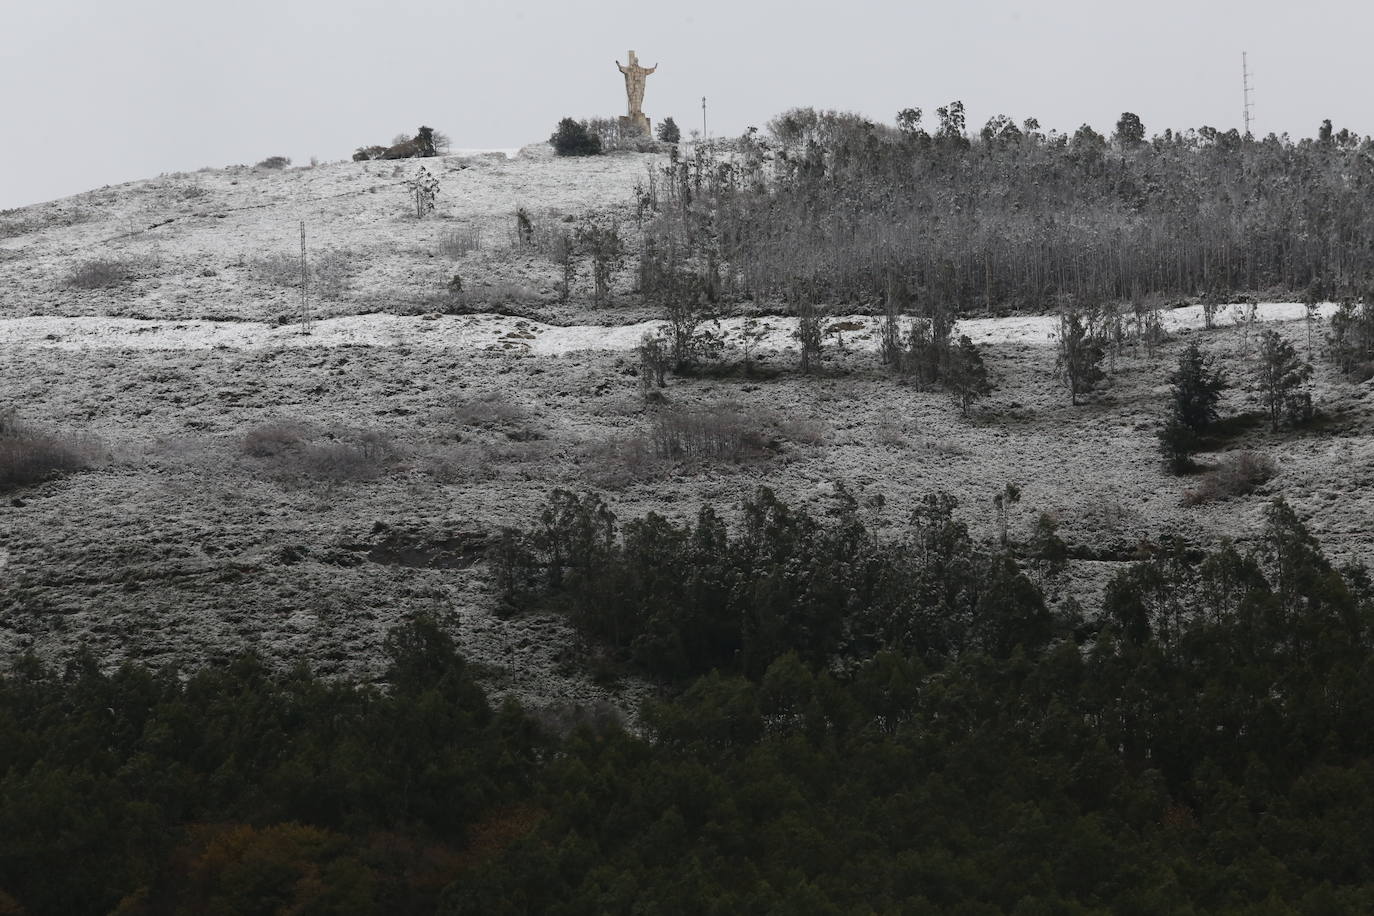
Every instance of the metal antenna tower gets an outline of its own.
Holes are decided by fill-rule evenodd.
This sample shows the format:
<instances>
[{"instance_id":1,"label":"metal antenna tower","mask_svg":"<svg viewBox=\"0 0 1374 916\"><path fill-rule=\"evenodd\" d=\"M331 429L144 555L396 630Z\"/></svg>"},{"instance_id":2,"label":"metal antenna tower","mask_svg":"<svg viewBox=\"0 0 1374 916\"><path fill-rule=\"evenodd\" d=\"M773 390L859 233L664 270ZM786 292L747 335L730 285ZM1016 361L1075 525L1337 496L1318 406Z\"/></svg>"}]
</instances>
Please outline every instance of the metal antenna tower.
<instances>
[{"instance_id":1,"label":"metal antenna tower","mask_svg":"<svg viewBox=\"0 0 1374 916\"><path fill-rule=\"evenodd\" d=\"M1243 110L1244 132L1245 136L1251 136L1252 109L1253 105L1251 99L1252 88L1250 81L1251 73L1248 69L1248 60L1247 53L1243 51L1242 55L1243 71Z\"/></svg>"}]
</instances>

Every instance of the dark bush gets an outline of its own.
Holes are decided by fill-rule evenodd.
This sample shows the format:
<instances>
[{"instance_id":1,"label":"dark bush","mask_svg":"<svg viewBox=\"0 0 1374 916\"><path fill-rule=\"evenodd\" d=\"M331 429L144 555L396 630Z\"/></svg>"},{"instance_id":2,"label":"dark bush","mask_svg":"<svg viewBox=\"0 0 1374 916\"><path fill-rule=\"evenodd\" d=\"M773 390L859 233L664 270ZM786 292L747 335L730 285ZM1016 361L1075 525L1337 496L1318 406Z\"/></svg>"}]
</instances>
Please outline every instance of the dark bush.
<instances>
[{"instance_id":1,"label":"dark bush","mask_svg":"<svg viewBox=\"0 0 1374 916\"><path fill-rule=\"evenodd\" d=\"M79 470L89 465L89 446L32 428L18 421L13 410L2 410L0 414L0 492L16 489Z\"/></svg>"},{"instance_id":2,"label":"dark bush","mask_svg":"<svg viewBox=\"0 0 1374 916\"><path fill-rule=\"evenodd\" d=\"M288 157L280 156L271 156L257 163L257 168L262 168L278 170L283 169L291 164L292 160Z\"/></svg>"},{"instance_id":3,"label":"dark bush","mask_svg":"<svg viewBox=\"0 0 1374 916\"><path fill-rule=\"evenodd\" d=\"M571 118L565 118L560 121L557 129L549 141L559 156L586 156L602 154L602 145L599 137L590 131L586 125Z\"/></svg>"}]
</instances>

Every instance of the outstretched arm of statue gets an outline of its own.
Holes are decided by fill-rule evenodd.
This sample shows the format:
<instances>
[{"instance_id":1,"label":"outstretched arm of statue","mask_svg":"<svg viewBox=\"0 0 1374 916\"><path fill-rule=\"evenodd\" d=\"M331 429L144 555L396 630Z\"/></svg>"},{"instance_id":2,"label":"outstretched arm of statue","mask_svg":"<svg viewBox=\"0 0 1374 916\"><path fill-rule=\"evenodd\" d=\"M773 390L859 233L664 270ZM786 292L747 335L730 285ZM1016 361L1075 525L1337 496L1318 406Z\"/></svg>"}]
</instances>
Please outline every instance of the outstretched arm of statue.
<instances>
[{"instance_id":1,"label":"outstretched arm of statue","mask_svg":"<svg viewBox=\"0 0 1374 916\"><path fill-rule=\"evenodd\" d=\"M626 68L620 64L620 62L616 59L616 64L618 69L623 73L627 72Z\"/></svg>"},{"instance_id":2,"label":"outstretched arm of statue","mask_svg":"<svg viewBox=\"0 0 1374 916\"><path fill-rule=\"evenodd\" d=\"M645 71L645 75L651 74L655 72L657 68L658 64L655 64L654 67L650 68Z\"/></svg>"}]
</instances>

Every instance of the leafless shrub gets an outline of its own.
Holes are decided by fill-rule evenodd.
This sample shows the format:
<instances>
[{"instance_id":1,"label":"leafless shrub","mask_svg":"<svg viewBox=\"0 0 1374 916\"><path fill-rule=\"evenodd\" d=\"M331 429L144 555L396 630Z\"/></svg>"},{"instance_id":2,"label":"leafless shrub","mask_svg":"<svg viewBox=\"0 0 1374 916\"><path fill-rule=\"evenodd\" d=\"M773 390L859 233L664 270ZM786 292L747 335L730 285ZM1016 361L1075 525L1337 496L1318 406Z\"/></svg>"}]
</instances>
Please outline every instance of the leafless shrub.
<instances>
[{"instance_id":1,"label":"leafless shrub","mask_svg":"<svg viewBox=\"0 0 1374 916\"><path fill-rule=\"evenodd\" d=\"M549 459L555 450L555 445L546 440L536 441L521 440L497 444L468 441L446 445L430 453L423 461L423 468L439 483L466 483L497 478L502 470L516 469L523 465Z\"/></svg>"},{"instance_id":2,"label":"leafless shrub","mask_svg":"<svg viewBox=\"0 0 1374 916\"><path fill-rule=\"evenodd\" d=\"M665 387L665 375L671 365L671 361L666 344L661 335L652 335L646 332L642 337L638 350L640 363L639 370L641 385L646 395L655 384L659 389Z\"/></svg>"},{"instance_id":3,"label":"leafless shrub","mask_svg":"<svg viewBox=\"0 0 1374 916\"><path fill-rule=\"evenodd\" d=\"M826 424L822 421L803 418L793 418L780 421L777 426L779 434L788 441L803 445L815 446L823 443L827 432Z\"/></svg>"},{"instance_id":4,"label":"leafless shrub","mask_svg":"<svg viewBox=\"0 0 1374 916\"><path fill-rule=\"evenodd\" d=\"M256 458L274 458L302 447L312 434L310 430L302 424L291 421L279 421L261 426L249 431L242 439L241 448L244 454Z\"/></svg>"},{"instance_id":5,"label":"leafless shrub","mask_svg":"<svg viewBox=\"0 0 1374 916\"><path fill-rule=\"evenodd\" d=\"M878 443L892 448L903 449L910 447L910 441L901 425L890 421L884 421L878 426L876 437Z\"/></svg>"},{"instance_id":6,"label":"leafless shrub","mask_svg":"<svg viewBox=\"0 0 1374 916\"><path fill-rule=\"evenodd\" d=\"M451 259L457 259L463 255L481 248L480 230L476 226L450 230L441 237L438 247L441 254Z\"/></svg>"},{"instance_id":7,"label":"leafless shrub","mask_svg":"<svg viewBox=\"0 0 1374 916\"><path fill-rule=\"evenodd\" d=\"M33 428L19 421L13 409L0 410L0 492L19 488L82 469L90 464L93 448L90 442L60 436L56 434Z\"/></svg>"},{"instance_id":8,"label":"leafless shrub","mask_svg":"<svg viewBox=\"0 0 1374 916\"><path fill-rule=\"evenodd\" d=\"M766 421L758 415L729 406L717 406L698 410L669 410L656 416L647 439L652 453L659 458L691 461L714 460L741 461L763 457L769 454L774 444L764 429Z\"/></svg>"},{"instance_id":9,"label":"leafless shrub","mask_svg":"<svg viewBox=\"0 0 1374 916\"><path fill-rule=\"evenodd\" d=\"M488 458L487 449L483 444L475 442L460 442L440 448L426 456L423 462L423 469L438 483L468 483L495 477L496 469Z\"/></svg>"},{"instance_id":10,"label":"leafless shrub","mask_svg":"<svg viewBox=\"0 0 1374 916\"><path fill-rule=\"evenodd\" d=\"M914 450L930 455L945 458L967 457L970 453L967 448L950 439L926 436L918 436L911 443Z\"/></svg>"},{"instance_id":11,"label":"leafless shrub","mask_svg":"<svg viewBox=\"0 0 1374 916\"><path fill-rule=\"evenodd\" d=\"M670 144L663 144L631 125L627 125L618 118L603 118L597 117L587 119L586 126L589 131L599 137L603 151L630 151L648 153L666 150Z\"/></svg>"},{"instance_id":12,"label":"leafless shrub","mask_svg":"<svg viewBox=\"0 0 1374 916\"><path fill-rule=\"evenodd\" d=\"M1139 510L1125 503L1111 490L1104 490L1088 494L1082 499L1080 512L1082 527L1114 535L1133 532L1140 525L1141 517Z\"/></svg>"},{"instance_id":13,"label":"leafless shrub","mask_svg":"<svg viewBox=\"0 0 1374 916\"><path fill-rule=\"evenodd\" d=\"M136 273L136 264L129 259L115 258L98 258L80 262L67 277L67 285L81 289L97 289L113 287L132 279Z\"/></svg>"},{"instance_id":14,"label":"leafless shrub","mask_svg":"<svg viewBox=\"0 0 1374 916\"><path fill-rule=\"evenodd\" d=\"M300 451L296 470L309 476L336 481L374 479L381 475L385 463L391 456L390 439L381 433L367 432L358 437L309 445Z\"/></svg>"},{"instance_id":15,"label":"leafless shrub","mask_svg":"<svg viewBox=\"0 0 1374 916\"><path fill-rule=\"evenodd\" d=\"M1248 494L1273 477L1276 472L1275 464L1268 456L1251 451L1239 451L1228 455L1219 462L1215 469L1203 476L1197 487L1186 492L1183 504L1191 506Z\"/></svg>"}]
</instances>

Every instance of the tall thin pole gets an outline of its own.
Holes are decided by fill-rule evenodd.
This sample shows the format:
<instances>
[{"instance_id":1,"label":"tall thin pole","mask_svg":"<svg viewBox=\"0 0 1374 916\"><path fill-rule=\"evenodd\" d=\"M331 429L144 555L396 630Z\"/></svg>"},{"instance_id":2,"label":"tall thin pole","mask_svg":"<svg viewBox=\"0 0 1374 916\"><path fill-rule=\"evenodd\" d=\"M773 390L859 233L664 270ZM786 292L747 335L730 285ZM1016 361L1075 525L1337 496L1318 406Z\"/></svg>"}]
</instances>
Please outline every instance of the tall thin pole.
<instances>
[{"instance_id":1,"label":"tall thin pole","mask_svg":"<svg viewBox=\"0 0 1374 916\"><path fill-rule=\"evenodd\" d=\"M702 134L703 140L706 140L708 136L707 129L706 108L707 110L707 100L704 95L702 98Z\"/></svg>"},{"instance_id":2,"label":"tall thin pole","mask_svg":"<svg viewBox=\"0 0 1374 916\"><path fill-rule=\"evenodd\" d=\"M303 333L310 333L311 319L308 304L308 272L305 222L301 219L300 224L301 254L301 288Z\"/></svg>"},{"instance_id":3,"label":"tall thin pole","mask_svg":"<svg viewBox=\"0 0 1374 916\"><path fill-rule=\"evenodd\" d=\"M1246 136L1251 136L1251 125L1252 117L1251 110L1253 106L1251 99L1252 88L1250 84L1250 72L1248 68L1248 58L1247 53L1243 51L1242 55L1243 69L1243 110L1244 132Z\"/></svg>"}]
</instances>

